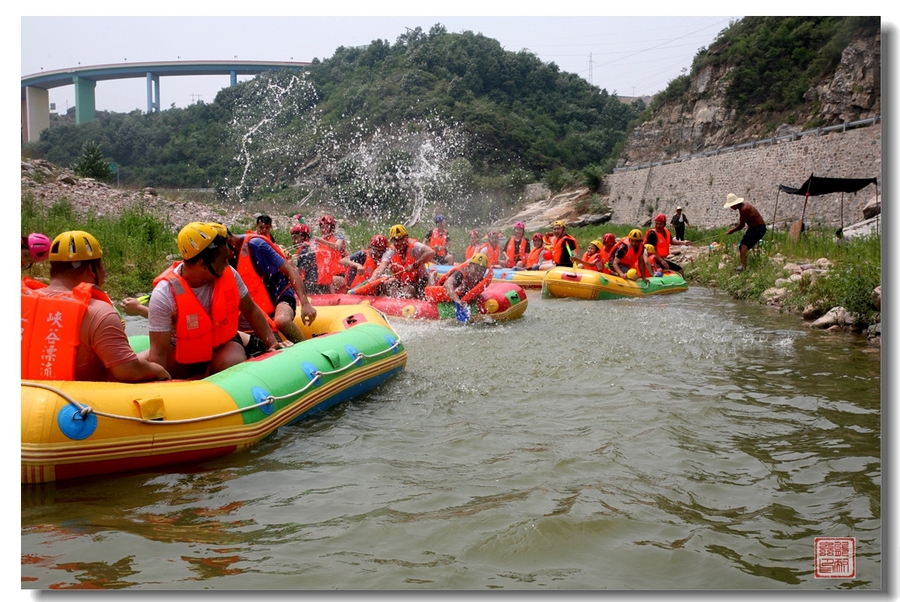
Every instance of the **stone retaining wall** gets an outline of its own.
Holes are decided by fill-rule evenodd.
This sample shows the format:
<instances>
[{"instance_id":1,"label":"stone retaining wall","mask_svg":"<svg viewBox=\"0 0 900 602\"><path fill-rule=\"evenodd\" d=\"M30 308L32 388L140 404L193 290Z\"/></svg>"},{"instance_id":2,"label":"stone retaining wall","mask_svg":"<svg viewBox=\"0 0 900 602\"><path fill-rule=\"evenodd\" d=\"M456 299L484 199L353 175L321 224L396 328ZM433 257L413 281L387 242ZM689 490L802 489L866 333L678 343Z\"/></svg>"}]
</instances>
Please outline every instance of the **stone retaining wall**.
<instances>
[{"instance_id":1,"label":"stone retaining wall","mask_svg":"<svg viewBox=\"0 0 900 602\"><path fill-rule=\"evenodd\" d=\"M877 178L879 201L882 187L881 156L881 123L874 126L816 136L806 136L793 142L787 141L759 148L733 151L720 155L638 170L613 173L606 177L609 193L609 204L613 211L613 222L642 225L661 210L670 218L676 206L681 206L693 226L716 227L737 223L737 212L723 208L728 192L732 192L756 207L771 226L784 230L800 217L805 197L778 192L781 184L797 188L812 174L823 177ZM875 187L869 186L854 194L843 194L843 220L841 213L841 193L809 197L804 220L807 224L834 226L847 225L863 220L863 206L875 197Z\"/></svg>"}]
</instances>

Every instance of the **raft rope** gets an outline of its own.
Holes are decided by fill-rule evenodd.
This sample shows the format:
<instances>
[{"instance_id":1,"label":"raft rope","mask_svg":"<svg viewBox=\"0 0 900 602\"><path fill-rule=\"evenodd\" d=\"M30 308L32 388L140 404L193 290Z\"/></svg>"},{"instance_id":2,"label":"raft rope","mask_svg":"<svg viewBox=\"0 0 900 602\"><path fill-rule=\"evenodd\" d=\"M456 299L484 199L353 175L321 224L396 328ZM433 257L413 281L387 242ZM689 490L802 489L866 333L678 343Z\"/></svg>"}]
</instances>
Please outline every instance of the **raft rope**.
<instances>
[{"instance_id":1,"label":"raft rope","mask_svg":"<svg viewBox=\"0 0 900 602\"><path fill-rule=\"evenodd\" d=\"M278 401L301 395L323 377L338 374L350 369L362 359L374 358L390 353L400 346L401 342L398 338L391 346L381 351L371 354L358 352L350 363L344 366L331 371L315 371L311 380L303 387L293 392L280 396L270 395L258 403L242 408L208 416L188 419L164 421L112 414L95 410L89 406L82 404L63 391L53 386L35 382L22 381L20 385L35 388L44 389L55 393L77 408L78 412L72 417L74 421L76 415L84 419L91 414L113 419L136 422L149 425L166 425L189 424L231 416L272 404Z\"/></svg>"}]
</instances>

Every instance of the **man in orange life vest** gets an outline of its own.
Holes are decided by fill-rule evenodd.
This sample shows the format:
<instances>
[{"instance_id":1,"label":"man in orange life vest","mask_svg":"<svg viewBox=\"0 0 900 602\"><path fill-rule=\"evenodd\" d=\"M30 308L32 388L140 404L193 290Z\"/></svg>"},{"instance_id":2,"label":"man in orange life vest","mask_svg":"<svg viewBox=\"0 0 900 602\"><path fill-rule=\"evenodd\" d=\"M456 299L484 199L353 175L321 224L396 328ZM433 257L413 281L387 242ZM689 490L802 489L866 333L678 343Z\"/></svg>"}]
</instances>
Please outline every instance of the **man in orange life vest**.
<instances>
[{"instance_id":1,"label":"man in orange life vest","mask_svg":"<svg viewBox=\"0 0 900 602\"><path fill-rule=\"evenodd\" d=\"M400 298L421 298L428 283L429 277L425 264L432 260L434 255L434 250L420 242L410 239L406 228L401 223L391 227L390 232L391 245L382 257L381 262L372 275L373 278L378 278L390 269L395 279L387 285L389 295Z\"/></svg>"},{"instance_id":2,"label":"man in orange life vest","mask_svg":"<svg viewBox=\"0 0 900 602\"><path fill-rule=\"evenodd\" d=\"M50 281L49 286L26 277L22 282L22 379L30 379L138 382L171 378L162 365L138 357L130 346L121 321L109 298L101 289L106 273L102 260L102 250L97 239L85 231L68 231L57 236L49 247Z\"/></svg>"},{"instance_id":3,"label":"man in orange life vest","mask_svg":"<svg viewBox=\"0 0 900 602\"><path fill-rule=\"evenodd\" d=\"M654 217L654 228L649 230L646 234L644 239L644 243L653 245L656 250L656 257L660 264L661 268L675 271L683 275L683 268L679 265L669 259L669 246L690 246L692 241L679 240L675 240L666 227L667 219L665 214L661 213Z\"/></svg>"},{"instance_id":4,"label":"man in orange life vest","mask_svg":"<svg viewBox=\"0 0 900 602\"><path fill-rule=\"evenodd\" d=\"M275 328L292 342L300 342L303 334L294 322L298 301L300 305L300 313L304 324L311 324L315 319L316 311L309 301L300 273L295 265L289 261L278 246L271 243L268 238L257 234L235 235L226 229L227 244L234 255L229 262L236 268L254 301L266 315L274 320ZM249 324L243 323L239 327L245 331L249 329Z\"/></svg>"},{"instance_id":5,"label":"man in orange life vest","mask_svg":"<svg viewBox=\"0 0 900 602\"><path fill-rule=\"evenodd\" d=\"M514 235L507 242L504 252L504 261L505 267L510 268L524 269L526 261L531 250L529 241L525 236L525 224L520 221L515 223L514 228Z\"/></svg>"},{"instance_id":6,"label":"man in orange life vest","mask_svg":"<svg viewBox=\"0 0 900 602\"><path fill-rule=\"evenodd\" d=\"M270 351L290 346L291 342L279 342L272 330L266 316L254 302L239 274L229 263L230 252L224 226L192 221L179 232L177 240L184 261L167 270L159 278L150 299L148 324L150 347L146 353L150 360L164 366L176 379L219 372L246 360L245 340L238 331L239 318L243 316L253 329L263 349Z\"/></svg>"},{"instance_id":7,"label":"man in orange life vest","mask_svg":"<svg viewBox=\"0 0 900 602\"><path fill-rule=\"evenodd\" d=\"M487 235L487 243L482 245L477 251L486 255L488 259L490 266L496 268L502 268L501 261L501 257L502 249L499 242L500 237L500 233L496 231L490 231Z\"/></svg>"},{"instance_id":8,"label":"man in orange life vest","mask_svg":"<svg viewBox=\"0 0 900 602\"><path fill-rule=\"evenodd\" d=\"M552 262L554 266L572 267L572 256L577 257L578 251L578 245L577 240L566 232L566 224L564 220L556 220L553 224L553 257Z\"/></svg>"},{"instance_id":9,"label":"man in orange life vest","mask_svg":"<svg viewBox=\"0 0 900 602\"><path fill-rule=\"evenodd\" d=\"M449 264L453 264L453 255L449 252L450 236L449 232L446 228L446 221L444 215L438 215L434 218L436 226L428 233L424 239L424 244L435 250L434 262L442 265Z\"/></svg>"},{"instance_id":10,"label":"man in orange life vest","mask_svg":"<svg viewBox=\"0 0 900 602\"><path fill-rule=\"evenodd\" d=\"M490 281L484 282L489 265L488 257L482 253L475 253L470 259L464 268L450 273L444 284L444 288L448 297L455 303L463 305L469 302L466 298L475 288L479 287L479 294Z\"/></svg>"},{"instance_id":11,"label":"man in orange life vest","mask_svg":"<svg viewBox=\"0 0 900 602\"><path fill-rule=\"evenodd\" d=\"M649 277L652 273L643 244L643 234L640 229L634 229L629 232L628 237L618 242L610 253L609 264L613 275L623 278L636 279L639 274L646 284Z\"/></svg>"}]
</instances>

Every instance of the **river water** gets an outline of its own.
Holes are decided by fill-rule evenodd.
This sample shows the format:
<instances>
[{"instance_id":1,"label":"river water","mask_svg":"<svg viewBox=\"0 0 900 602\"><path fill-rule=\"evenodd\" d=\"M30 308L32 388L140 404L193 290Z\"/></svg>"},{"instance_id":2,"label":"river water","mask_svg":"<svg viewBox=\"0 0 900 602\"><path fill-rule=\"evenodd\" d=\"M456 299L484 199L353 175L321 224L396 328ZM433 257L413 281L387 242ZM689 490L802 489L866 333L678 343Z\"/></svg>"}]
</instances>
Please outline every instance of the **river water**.
<instances>
[{"instance_id":1,"label":"river water","mask_svg":"<svg viewBox=\"0 0 900 602\"><path fill-rule=\"evenodd\" d=\"M21 588L189 589L426 590L809 590L882 588L881 429L881 354L861 337L807 330L798 318L732 299L713 289L693 288L683 294L622 301L541 299L538 291L528 291L529 306L523 318L509 323L472 325L392 320L410 355L405 372L377 390L316 417L282 429L251 450L188 469L22 488L21 535ZM855 578L814 578L816 537L856 537ZM132 334L143 324L129 321Z\"/></svg>"}]
</instances>

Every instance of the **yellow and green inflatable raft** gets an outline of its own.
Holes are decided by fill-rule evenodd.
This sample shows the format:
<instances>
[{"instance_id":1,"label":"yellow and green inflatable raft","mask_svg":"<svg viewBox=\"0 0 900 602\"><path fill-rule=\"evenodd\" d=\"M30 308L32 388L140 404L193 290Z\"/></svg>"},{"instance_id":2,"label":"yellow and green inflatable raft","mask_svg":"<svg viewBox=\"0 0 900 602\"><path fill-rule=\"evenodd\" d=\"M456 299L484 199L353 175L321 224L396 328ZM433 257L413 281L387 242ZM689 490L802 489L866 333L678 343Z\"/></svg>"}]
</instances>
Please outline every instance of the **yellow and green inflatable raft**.
<instances>
[{"instance_id":1,"label":"yellow and green inflatable raft","mask_svg":"<svg viewBox=\"0 0 900 602\"><path fill-rule=\"evenodd\" d=\"M405 367L407 354L398 336L378 310L363 305L317 308L318 316L309 328L296 320L306 339L301 343L257 357L201 380L163 381L136 384L74 381L30 381L21 383L21 483L38 483L128 471L157 469L176 464L195 463L248 448L280 427L357 396L390 379ZM147 347L147 336L130 337L136 351Z\"/></svg>"},{"instance_id":2,"label":"yellow and green inflatable raft","mask_svg":"<svg viewBox=\"0 0 900 602\"><path fill-rule=\"evenodd\" d=\"M688 284L677 272L665 271L662 276L648 278L646 283L642 279L632 280L581 268L558 267L547 271L542 284L542 297L571 297L594 300L599 300L636 297L683 292L688 289Z\"/></svg>"}]
</instances>

